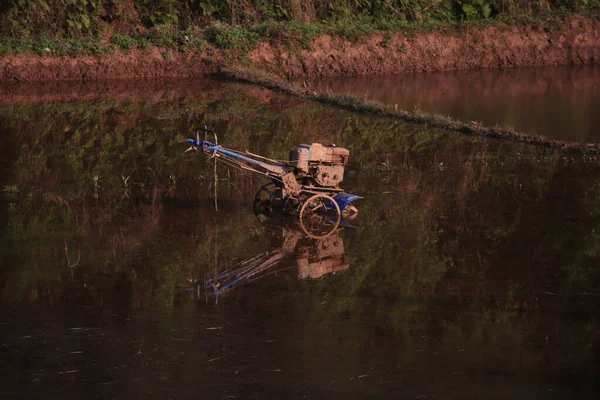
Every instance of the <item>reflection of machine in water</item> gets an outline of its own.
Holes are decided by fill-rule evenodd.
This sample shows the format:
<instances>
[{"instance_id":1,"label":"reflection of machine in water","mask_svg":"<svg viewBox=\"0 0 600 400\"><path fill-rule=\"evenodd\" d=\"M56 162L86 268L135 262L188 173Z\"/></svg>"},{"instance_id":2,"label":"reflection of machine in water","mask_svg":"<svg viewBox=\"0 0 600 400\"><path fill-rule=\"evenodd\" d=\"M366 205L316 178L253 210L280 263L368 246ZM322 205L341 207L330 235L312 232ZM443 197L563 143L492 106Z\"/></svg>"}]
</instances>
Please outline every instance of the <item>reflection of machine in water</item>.
<instances>
[{"instance_id":1,"label":"reflection of machine in water","mask_svg":"<svg viewBox=\"0 0 600 400\"><path fill-rule=\"evenodd\" d=\"M205 277L203 286L208 293L219 294L229 290L238 285L252 281L283 270L296 267L299 279L318 279L324 275L333 273L349 268L348 258L345 254L343 240L339 235L340 229L326 237L317 240L307 237L301 230L281 227L283 243L279 248L241 261L230 267L215 274L210 274ZM284 268L277 268L284 260L291 260Z\"/></svg>"},{"instance_id":2,"label":"reflection of machine in water","mask_svg":"<svg viewBox=\"0 0 600 400\"><path fill-rule=\"evenodd\" d=\"M215 294L222 293L240 284L254 280L285 269L296 268L299 279L318 279L324 275L333 273L349 268L348 258L345 254L343 239L339 235L340 230L338 220L333 222L327 218L313 218L308 225L302 219L276 218L276 214L271 208L269 198L261 198L264 187L255 195L254 210L258 220L265 225L270 232L279 232L278 239L282 242L280 246L274 250L251 257L241 261L228 268L206 276L202 285L207 293L211 292ZM284 260L292 260L291 264L287 262L285 267L279 268Z\"/></svg>"}]
</instances>

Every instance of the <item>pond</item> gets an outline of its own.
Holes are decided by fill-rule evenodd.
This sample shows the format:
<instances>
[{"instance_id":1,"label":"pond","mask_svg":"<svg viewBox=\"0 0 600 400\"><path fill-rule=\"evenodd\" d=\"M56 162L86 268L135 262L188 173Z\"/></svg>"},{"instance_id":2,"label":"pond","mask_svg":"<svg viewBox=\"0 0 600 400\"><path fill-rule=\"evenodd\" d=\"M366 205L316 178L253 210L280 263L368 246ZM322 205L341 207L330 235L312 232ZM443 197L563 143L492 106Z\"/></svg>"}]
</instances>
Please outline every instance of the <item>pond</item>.
<instances>
[{"instance_id":1,"label":"pond","mask_svg":"<svg viewBox=\"0 0 600 400\"><path fill-rule=\"evenodd\" d=\"M346 111L273 93L258 87L215 80L73 83L3 86L0 113L1 246L0 251L1 397L40 398L270 398L363 399L386 398L597 398L599 370L600 272L600 158L459 134ZM220 164L215 189L213 161L177 142L205 125L217 131L222 145L281 160L298 143L335 143L351 151L342 188L365 198L357 203L358 217L322 241L306 237L288 217L261 224L252 211L253 198L265 179ZM203 283L224 271L238 270L254 261L260 272L217 294Z\"/></svg>"},{"instance_id":2,"label":"pond","mask_svg":"<svg viewBox=\"0 0 600 400\"><path fill-rule=\"evenodd\" d=\"M478 121L488 126L501 125L510 126L521 132L534 134L565 141L585 143L595 143L600 141L600 132L597 128L600 124L600 66L596 65L522 68L504 70L497 69L470 71L457 71L362 77L340 77L317 80L311 84L321 90L354 94L409 110L419 109L426 112L448 115L463 121Z\"/></svg>"}]
</instances>

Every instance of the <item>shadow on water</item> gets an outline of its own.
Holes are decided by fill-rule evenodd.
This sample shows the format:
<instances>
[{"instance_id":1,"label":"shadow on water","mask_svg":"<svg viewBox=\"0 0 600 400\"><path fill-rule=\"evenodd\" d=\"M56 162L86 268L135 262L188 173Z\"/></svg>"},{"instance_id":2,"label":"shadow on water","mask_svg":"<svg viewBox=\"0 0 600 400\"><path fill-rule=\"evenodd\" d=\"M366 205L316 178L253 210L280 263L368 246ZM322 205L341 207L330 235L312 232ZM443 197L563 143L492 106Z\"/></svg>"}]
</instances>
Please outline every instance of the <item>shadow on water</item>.
<instances>
[{"instance_id":1,"label":"shadow on water","mask_svg":"<svg viewBox=\"0 0 600 400\"><path fill-rule=\"evenodd\" d=\"M345 77L327 78L313 82L313 86L337 92L354 94L389 104L398 104L399 108L409 110L420 109L425 112L446 115L465 121L478 121L489 127L498 124L511 126L518 131L541 135L553 139L583 143L600 143L600 134L597 128L600 123L600 67L596 65L574 67L521 68L512 70L459 71L362 77Z\"/></svg>"},{"instance_id":2,"label":"shadow on water","mask_svg":"<svg viewBox=\"0 0 600 400\"><path fill-rule=\"evenodd\" d=\"M1 183L0 311L1 397L44 398L187 398L191 397L282 398L597 398L599 361L600 158L468 136L343 111L279 95L257 87L213 81L180 82L184 96L123 97L45 102L21 100L0 106ZM299 143L335 143L351 150L343 188L364 197L353 229L343 229L327 237L337 242L329 256L315 239L297 238L297 229L279 227L280 236L256 220L252 210L255 194L265 181L226 166L219 166L218 211L214 209L213 163L186 153L177 140L205 124L221 132L220 144L278 159ZM278 261L227 292L215 304L183 287L240 267L242 260ZM312 279L303 279L307 265ZM186 93L185 87L203 87Z\"/></svg>"}]
</instances>

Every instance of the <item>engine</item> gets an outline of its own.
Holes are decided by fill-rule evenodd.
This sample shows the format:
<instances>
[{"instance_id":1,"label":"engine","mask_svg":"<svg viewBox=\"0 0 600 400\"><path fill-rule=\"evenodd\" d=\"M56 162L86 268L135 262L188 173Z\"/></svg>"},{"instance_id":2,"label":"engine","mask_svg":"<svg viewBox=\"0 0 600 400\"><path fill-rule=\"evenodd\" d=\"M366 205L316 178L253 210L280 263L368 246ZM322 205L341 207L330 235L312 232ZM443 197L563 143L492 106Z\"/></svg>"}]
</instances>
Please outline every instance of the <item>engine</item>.
<instances>
[{"instance_id":1,"label":"engine","mask_svg":"<svg viewBox=\"0 0 600 400\"><path fill-rule=\"evenodd\" d=\"M343 180L344 170L349 158L349 152L346 148L337 147L334 145L324 146L318 143L314 143L310 145L303 144L293 148L290 152L290 161L295 168L296 177L308 179L313 185L330 188L336 188Z\"/></svg>"}]
</instances>

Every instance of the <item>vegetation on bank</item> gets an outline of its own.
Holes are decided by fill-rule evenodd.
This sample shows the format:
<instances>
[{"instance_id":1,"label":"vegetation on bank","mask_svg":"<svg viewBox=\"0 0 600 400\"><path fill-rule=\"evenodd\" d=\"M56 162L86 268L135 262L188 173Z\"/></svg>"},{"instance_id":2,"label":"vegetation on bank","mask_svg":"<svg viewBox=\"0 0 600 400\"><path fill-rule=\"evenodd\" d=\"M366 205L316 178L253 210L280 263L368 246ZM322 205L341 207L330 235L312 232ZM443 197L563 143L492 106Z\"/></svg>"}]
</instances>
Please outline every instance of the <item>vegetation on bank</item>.
<instances>
[{"instance_id":1,"label":"vegetation on bank","mask_svg":"<svg viewBox=\"0 0 600 400\"><path fill-rule=\"evenodd\" d=\"M316 35L325 33L353 39L376 32L409 32L492 22L549 24L572 13L594 13L600 11L600 0L357 0L350 2L343 0L310 1L289 0L7 0L0 5L0 54L27 52L58 55L99 55L117 51L128 51L135 48L145 50L154 47L201 51L207 43L222 49L247 51L264 40L280 40L306 47Z\"/></svg>"}]
</instances>

